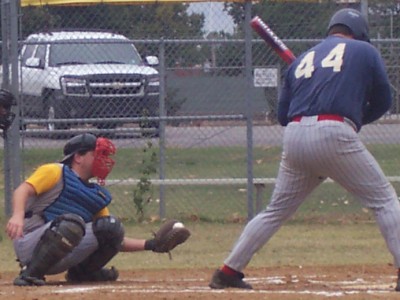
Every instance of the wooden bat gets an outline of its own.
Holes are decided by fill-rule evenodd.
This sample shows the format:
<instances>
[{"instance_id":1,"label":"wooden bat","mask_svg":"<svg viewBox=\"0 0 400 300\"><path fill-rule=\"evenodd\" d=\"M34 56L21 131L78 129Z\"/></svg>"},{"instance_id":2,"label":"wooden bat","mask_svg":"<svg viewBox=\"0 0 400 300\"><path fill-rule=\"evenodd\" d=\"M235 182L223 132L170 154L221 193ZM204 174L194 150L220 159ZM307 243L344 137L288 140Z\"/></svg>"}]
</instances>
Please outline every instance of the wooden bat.
<instances>
[{"instance_id":1,"label":"wooden bat","mask_svg":"<svg viewBox=\"0 0 400 300\"><path fill-rule=\"evenodd\" d=\"M292 63L296 57L292 52L277 35L273 32L269 26L262 21L260 17L256 16L250 21L250 25L267 44L288 64Z\"/></svg>"}]
</instances>

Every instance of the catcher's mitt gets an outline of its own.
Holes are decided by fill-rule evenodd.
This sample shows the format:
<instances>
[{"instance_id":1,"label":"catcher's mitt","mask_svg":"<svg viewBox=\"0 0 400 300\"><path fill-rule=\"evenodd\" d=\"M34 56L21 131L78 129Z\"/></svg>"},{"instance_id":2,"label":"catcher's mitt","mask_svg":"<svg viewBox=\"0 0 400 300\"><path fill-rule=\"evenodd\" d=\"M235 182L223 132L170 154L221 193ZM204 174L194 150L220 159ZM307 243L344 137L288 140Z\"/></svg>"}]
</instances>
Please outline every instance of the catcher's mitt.
<instances>
[{"instance_id":1,"label":"catcher's mitt","mask_svg":"<svg viewBox=\"0 0 400 300\"><path fill-rule=\"evenodd\" d=\"M180 244L184 243L189 237L191 233L182 223L176 220L170 220L165 222L154 235L155 246L153 251L159 253L168 253Z\"/></svg>"}]
</instances>

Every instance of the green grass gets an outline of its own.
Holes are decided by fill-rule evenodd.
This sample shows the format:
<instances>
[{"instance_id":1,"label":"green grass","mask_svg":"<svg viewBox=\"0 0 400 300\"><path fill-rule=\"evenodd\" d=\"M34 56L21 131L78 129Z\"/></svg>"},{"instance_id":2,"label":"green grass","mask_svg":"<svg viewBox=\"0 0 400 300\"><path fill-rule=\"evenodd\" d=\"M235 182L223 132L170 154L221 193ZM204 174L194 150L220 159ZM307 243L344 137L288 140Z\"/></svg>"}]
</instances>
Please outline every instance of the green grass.
<instances>
[{"instance_id":1,"label":"green grass","mask_svg":"<svg viewBox=\"0 0 400 300\"><path fill-rule=\"evenodd\" d=\"M324 225L313 223L315 224L285 224L281 229L254 257L248 267L261 267L295 265L301 266L310 265L341 265L364 264L386 264L391 263L392 259L388 251L376 225L372 223L346 224L330 224ZM186 244L178 247L173 253L173 261L169 261L167 255L155 255L151 253L122 253L115 259L114 264L121 268L132 268L132 260L135 268L203 268L220 266L229 253L234 243L243 229L244 224L236 224L206 223L202 222L196 223L188 223L187 227L192 231L192 235ZM151 225L129 227L128 234L146 238L146 232L156 224Z\"/></svg>"},{"instance_id":2,"label":"green grass","mask_svg":"<svg viewBox=\"0 0 400 300\"><path fill-rule=\"evenodd\" d=\"M355 224L331 224L323 225L319 223L309 224L285 224L278 233L253 258L249 267L298 266L374 264L381 264L386 265L391 263L392 259L375 224L366 222ZM227 223L187 222L186 226L191 230L192 235L186 243L178 247L172 252L173 259L169 260L168 255L149 252L119 253L110 263L118 268L128 270L139 269L196 268L215 268L221 265L241 232L244 224ZM18 266L14 259L14 254L9 240L4 238L0 245L0 271L10 271L17 272ZM158 228L159 223L141 224L134 224L126 223L127 236L145 239L151 237L151 232Z\"/></svg>"},{"instance_id":3,"label":"green grass","mask_svg":"<svg viewBox=\"0 0 400 300\"><path fill-rule=\"evenodd\" d=\"M366 210L346 192L336 184L327 183L320 186L301 207L298 212L271 240L252 260L249 267L296 265L300 266L311 265L387 264L391 263L391 258L375 224L371 213ZM247 215L246 186L170 186L165 188L167 217L174 217L184 220L193 233L188 242L173 251L173 261L169 260L167 255L144 252L134 253L121 253L111 262L120 269L183 268L214 268L220 265L229 252L245 223ZM246 153L244 148L213 148L211 149L168 149L166 169L167 178L205 178L246 177ZM114 196L114 201L110 208L113 213L123 218L128 236L140 238L149 238L152 232L158 228L159 223L137 223L132 196L133 186L109 186ZM141 163L144 153L139 149L120 149L116 157L117 163L110 178L139 178ZM281 151L279 147L272 148L255 148L254 153L254 173L256 177L276 177ZM369 147L388 176L398 176L400 162L400 145L374 145ZM60 160L61 149L24 150L24 169L27 175L40 164ZM0 234L0 271L10 271L17 272L18 268L10 241L2 230ZM159 212L158 187L154 187L154 195L146 207L147 219L156 218ZM267 185L263 192L263 206L267 205L274 185ZM4 205L0 205L0 224L4 228L7 220L3 212ZM394 183L395 190L400 191L400 183ZM0 176L0 188L3 189L3 178Z\"/></svg>"},{"instance_id":4,"label":"green grass","mask_svg":"<svg viewBox=\"0 0 400 300\"><path fill-rule=\"evenodd\" d=\"M241 185L209 186L165 186L166 212L166 217L180 218L186 220L194 220L228 222L247 219L247 197L246 184ZM207 178L246 178L246 152L244 148L238 147L222 147L220 148L185 149L177 149L169 148L166 152L166 178L182 178L186 179ZM322 222L328 222L338 220L371 219L371 215L363 209L359 203L349 194L336 184L328 183L322 185L313 192L294 217L296 222L315 220ZM142 160L149 154L140 149L119 149L115 157L116 164L109 178L116 179L139 178L143 167ZM254 177L276 177L281 154L281 147L259 147L254 149ZM134 186L126 186L114 185L108 187L113 194L114 200L111 206L112 212L123 219L136 219L136 208L133 202L133 194ZM400 145L372 145L368 147L381 165L386 175L391 176L399 175L400 157ZM61 149L33 149L23 151L24 158L23 165L26 176L30 174L36 167L44 163L60 160ZM159 186L152 186L153 193L146 205L145 212L147 219L152 219L159 214ZM262 207L267 206L273 188L272 184L265 187L262 194ZM400 191L400 183L394 183L396 190ZM0 189L3 185L3 180L0 176ZM153 178L157 178L159 174L153 174ZM5 206L1 205L0 212ZM0 150L0 157L4 154ZM256 192L254 188L254 198Z\"/></svg>"},{"instance_id":5,"label":"green grass","mask_svg":"<svg viewBox=\"0 0 400 300\"><path fill-rule=\"evenodd\" d=\"M227 177L240 178L246 177L246 149L242 147L220 147L216 148L207 148L181 149L169 148L166 152L166 164L165 169L167 178L223 178ZM142 160L145 155L142 149L119 149L115 158L116 164L109 178L136 178L139 176ZM253 153L254 161L253 169L255 177L275 177L277 172L281 156L281 147L259 147L254 149ZM398 175L400 162L400 145L370 145L368 147L373 155L374 155L387 175L392 176ZM26 175L29 175L32 170L38 166L45 163L58 161L62 156L62 148L58 149L25 149L23 152L23 164ZM0 159L3 159L3 152L1 149L0 154ZM154 151L158 154L158 149L154 147Z\"/></svg>"},{"instance_id":6,"label":"green grass","mask_svg":"<svg viewBox=\"0 0 400 300\"><path fill-rule=\"evenodd\" d=\"M376 144L374 145L369 145L368 148L372 154L376 159L379 163L384 172L388 176L400 176L399 172L400 160L400 145L392 144L394 145L386 145L388 144L382 145Z\"/></svg>"},{"instance_id":7,"label":"green grass","mask_svg":"<svg viewBox=\"0 0 400 300\"><path fill-rule=\"evenodd\" d=\"M220 148L180 149L167 149L166 154L166 174L167 178L221 178L232 177L241 178L246 177L246 152L245 148L239 147L222 147ZM139 176L143 158L146 157L142 149L118 149L117 155L114 158L116 162L113 171L110 175L110 178L136 178ZM269 148L257 148L253 151L255 160L254 171L256 177L266 177L275 176L280 159L281 151L280 147L273 147ZM61 160L62 149L25 149L23 152L23 164L26 175L28 175L37 167L42 164L50 162L55 162ZM3 159L3 152L1 149L0 154L0 159ZM158 149L154 149L155 150L158 156Z\"/></svg>"}]
</instances>

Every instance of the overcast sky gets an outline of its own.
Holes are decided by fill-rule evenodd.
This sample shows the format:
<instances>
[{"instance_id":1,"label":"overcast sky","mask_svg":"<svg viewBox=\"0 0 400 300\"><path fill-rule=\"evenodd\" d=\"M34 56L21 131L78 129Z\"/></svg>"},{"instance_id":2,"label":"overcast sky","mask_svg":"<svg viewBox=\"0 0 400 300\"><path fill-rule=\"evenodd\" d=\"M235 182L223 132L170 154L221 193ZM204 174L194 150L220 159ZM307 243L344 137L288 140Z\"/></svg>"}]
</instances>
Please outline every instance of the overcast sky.
<instances>
[{"instance_id":1,"label":"overcast sky","mask_svg":"<svg viewBox=\"0 0 400 300\"><path fill-rule=\"evenodd\" d=\"M233 34L233 22L230 16L225 12L223 10L224 2L203 2L201 3L191 3L189 7L189 12L204 13L205 17L205 32L216 31L220 31L222 30Z\"/></svg>"}]
</instances>

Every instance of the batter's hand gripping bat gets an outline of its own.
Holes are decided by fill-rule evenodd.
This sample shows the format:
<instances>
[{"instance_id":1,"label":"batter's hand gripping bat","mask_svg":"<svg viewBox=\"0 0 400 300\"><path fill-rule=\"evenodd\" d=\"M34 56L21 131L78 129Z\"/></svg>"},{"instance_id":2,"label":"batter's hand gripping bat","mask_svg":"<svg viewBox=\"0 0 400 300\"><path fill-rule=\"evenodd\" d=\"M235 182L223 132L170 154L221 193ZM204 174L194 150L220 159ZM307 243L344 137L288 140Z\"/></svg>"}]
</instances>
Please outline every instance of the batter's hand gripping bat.
<instances>
[{"instance_id":1,"label":"batter's hand gripping bat","mask_svg":"<svg viewBox=\"0 0 400 300\"><path fill-rule=\"evenodd\" d=\"M292 63L296 58L292 52L276 34L272 31L270 27L266 24L257 16L256 16L250 21L250 25L267 44L288 64Z\"/></svg>"}]
</instances>

